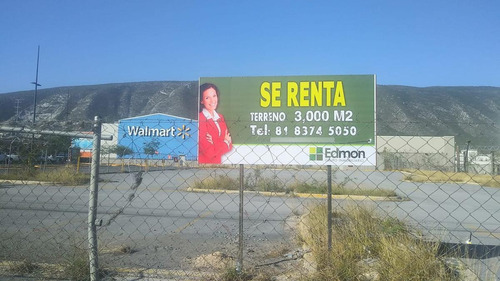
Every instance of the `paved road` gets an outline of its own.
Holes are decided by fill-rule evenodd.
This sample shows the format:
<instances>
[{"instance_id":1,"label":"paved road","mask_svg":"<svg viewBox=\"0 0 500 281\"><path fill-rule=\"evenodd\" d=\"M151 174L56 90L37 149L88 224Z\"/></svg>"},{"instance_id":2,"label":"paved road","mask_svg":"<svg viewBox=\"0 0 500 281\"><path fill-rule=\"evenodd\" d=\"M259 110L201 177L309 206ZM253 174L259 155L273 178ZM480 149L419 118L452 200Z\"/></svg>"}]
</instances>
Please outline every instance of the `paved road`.
<instances>
[{"instance_id":1,"label":"paved road","mask_svg":"<svg viewBox=\"0 0 500 281\"><path fill-rule=\"evenodd\" d=\"M238 178L238 169L174 169L144 173L138 189L131 189L135 182L134 174L122 173L103 174L100 182L98 217L103 223L98 232L102 258L107 264L115 266L178 269L187 270L198 255L221 251L236 256L238 236L239 198L237 193L195 193L185 191L190 183L209 176L226 175ZM410 199L405 201L379 201L365 200L362 204L373 204L381 213L395 216L415 225L427 234L448 242L464 242L472 234L472 243L484 245L500 245L500 189L464 184L441 184L402 182L402 173L349 169L335 171L334 182L345 182L348 187L380 188L395 190L400 196ZM0 253L1 259L31 257L52 262L68 259L74 247L86 248L88 193L87 187L66 187L35 184L1 184L0 189ZM245 192L244 215L245 260L250 264L262 263L269 253L293 249L293 219L314 203L325 199L264 196ZM271 169L254 171L248 168L245 177L251 177L258 173L267 178L275 178L284 182L326 180L326 172L321 170L287 170ZM480 261L489 265L500 264L498 257L489 257ZM125 244L135 252L131 254L119 253ZM342 207L346 200L336 200L334 206Z\"/></svg>"},{"instance_id":2,"label":"paved road","mask_svg":"<svg viewBox=\"0 0 500 281\"><path fill-rule=\"evenodd\" d=\"M449 242L462 242L468 239L471 231L473 235L473 243L498 245L500 240L500 188L483 187L472 184L426 183L407 182L402 181L403 175L399 172L378 172L353 170L355 171L338 171L340 177L348 177L354 181L356 186L368 186L394 190L399 195L410 200L401 202L381 203L377 205L389 214L397 216L421 227L425 230Z\"/></svg>"}]
</instances>

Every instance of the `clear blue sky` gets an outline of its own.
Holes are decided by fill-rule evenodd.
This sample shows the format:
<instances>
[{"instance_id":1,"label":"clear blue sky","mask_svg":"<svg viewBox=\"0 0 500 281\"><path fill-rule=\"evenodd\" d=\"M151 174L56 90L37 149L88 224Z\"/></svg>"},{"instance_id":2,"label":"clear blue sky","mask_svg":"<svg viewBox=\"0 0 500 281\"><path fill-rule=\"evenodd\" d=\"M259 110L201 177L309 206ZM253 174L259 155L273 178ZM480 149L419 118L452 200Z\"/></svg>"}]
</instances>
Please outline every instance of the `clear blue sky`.
<instances>
[{"instance_id":1,"label":"clear blue sky","mask_svg":"<svg viewBox=\"0 0 500 281\"><path fill-rule=\"evenodd\" d=\"M500 0L485 0L353 1L187 1L109 1L4 0L0 5L0 93L33 89L31 82L35 80L37 46L40 45L39 82L43 88L125 82L172 80L194 81L203 76L264 76L354 74L377 74L377 84L419 86L500 86Z\"/></svg>"}]
</instances>

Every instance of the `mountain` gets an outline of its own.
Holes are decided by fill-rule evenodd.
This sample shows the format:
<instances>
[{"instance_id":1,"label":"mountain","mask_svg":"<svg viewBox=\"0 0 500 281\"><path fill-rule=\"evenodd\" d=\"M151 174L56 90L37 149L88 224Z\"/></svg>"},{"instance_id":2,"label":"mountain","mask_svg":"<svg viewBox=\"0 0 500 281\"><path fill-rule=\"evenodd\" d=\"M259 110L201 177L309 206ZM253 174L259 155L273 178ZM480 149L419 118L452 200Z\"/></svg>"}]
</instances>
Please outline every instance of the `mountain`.
<instances>
[{"instance_id":1,"label":"mountain","mask_svg":"<svg viewBox=\"0 0 500 281\"><path fill-rule=\"evenodd\" d=\"M496 87L434 87L420 88L414 87L377 85L377 131L378 135L433 136L456 136L457 143L461 145L470 140L472 144L487 146L500 146L500 88Z\"/></svg>"},{"instance_id":2,"label":"mountain","mask_svg":"<svg viewBox=\"0 0 500 281\"><path fill-rule=\"evenodd\" d=\"M377 85L377 135L434 136L455 135L457 143L462 145L469 140L476 145L500 146L500 87L428 87L424 88L392 85ZM197 104L198 96L198 81L157 81L151 82L121 83L100 85L64 87L37 90L37 123L40 128L58 128L65 127L74 130L90 129L94 116L98 115L102 117L104 122L116 122L120 119L156 113L163 113L197 120L197 111L193 104ZM30 124L33 115L34 91L0 94L0 121L5 125L15 125Z\"/></svg>"},{"instance_id":3,"label":"mountain","mask_svg":"<svg viewBox=\"0 0 500 281\"><path fill-rule=\"evenodd\" d=\"M124 118L154 113L166 113L196 119L197 115L196 109L192 112L186 112L186 108L190 108L193 104L197 104L197 82L141 82L139 83L123 83L87 86L63 87L38 90L37 97L37 121L88 120L93 120L94 116L98 115L102 117L104 122L114 122ZM20 120L32 120L33 112L33 99L34 91L25 91L0 95L0 121L15 120L17 115ZM16 104L19 99L19 106Z\"/></svg>"}]
</instances>

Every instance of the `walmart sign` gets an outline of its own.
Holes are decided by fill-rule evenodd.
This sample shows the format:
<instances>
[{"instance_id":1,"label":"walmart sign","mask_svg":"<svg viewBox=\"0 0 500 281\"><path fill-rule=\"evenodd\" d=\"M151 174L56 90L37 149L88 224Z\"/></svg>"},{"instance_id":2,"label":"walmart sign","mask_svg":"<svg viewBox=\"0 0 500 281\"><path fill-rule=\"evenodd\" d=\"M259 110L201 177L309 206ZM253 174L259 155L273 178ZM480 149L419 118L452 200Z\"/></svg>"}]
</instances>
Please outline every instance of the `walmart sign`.
<instances>
[{"instance_id":1,"label":"walmart sign","mask_svg":"<svg viewBox=\"0 0 500 281\"><path fill-rule=\"evenodd\" d=\"M166 159L171 159L181 156L185 156L187 160L197 160L198 144L198 124L196 120L178 117L165 114L154 114L149 115L123 119L119 121L118 132L118 144L129 148L133 151L133 155L125 155L124 158Z\"/></svg>"}]
</instances>

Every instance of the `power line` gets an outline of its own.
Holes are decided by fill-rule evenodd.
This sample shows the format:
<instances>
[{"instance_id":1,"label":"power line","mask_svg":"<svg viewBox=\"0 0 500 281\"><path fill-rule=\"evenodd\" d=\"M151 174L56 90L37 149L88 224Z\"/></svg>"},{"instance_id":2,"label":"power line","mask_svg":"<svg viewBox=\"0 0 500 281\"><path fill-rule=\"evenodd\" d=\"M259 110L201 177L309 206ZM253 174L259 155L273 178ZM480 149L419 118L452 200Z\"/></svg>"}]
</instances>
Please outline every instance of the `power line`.
<instances>
[{"instance_id":1,"label":"power line","mask_svg":"<svg viewBox=\"0 0 500 281\"><path fill-rule=\"evenodd\" d=\"M35 126L36 118L36 113L37 95L37 90L38 86L41 86L38 82L39 61L40 47L40 46L38 46L37 60L36 75L36 81L31 83L35 85L34 99L33 112L33 127Z\"/></svg>"}]
</instances>

